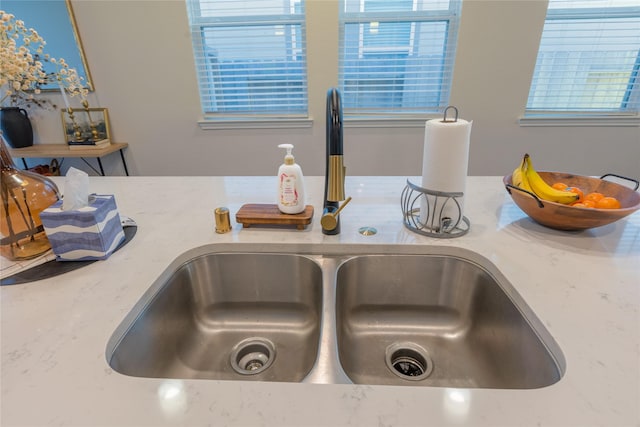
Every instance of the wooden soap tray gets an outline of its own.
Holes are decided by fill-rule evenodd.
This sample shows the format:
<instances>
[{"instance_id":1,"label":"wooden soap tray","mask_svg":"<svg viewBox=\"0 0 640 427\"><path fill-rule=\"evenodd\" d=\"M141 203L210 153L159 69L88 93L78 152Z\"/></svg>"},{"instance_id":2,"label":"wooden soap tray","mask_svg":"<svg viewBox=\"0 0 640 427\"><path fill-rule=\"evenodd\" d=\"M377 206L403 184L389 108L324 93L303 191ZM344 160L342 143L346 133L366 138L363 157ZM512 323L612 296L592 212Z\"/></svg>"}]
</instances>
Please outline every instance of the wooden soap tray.
<instances>
[{"instance_id":1,"label":"wooden soap tray","mask_svg":"<svg viewBox=\"0 0 640 427\"><path fill-rule=\"evenodd\" d=\"M312 205L307 205L304 211L298 214L284 214L280 212L276 204L244 204L236 214L236 222L243 224L243 228L247 228L253 225L266 225L289 226L295 226L300 230L305 229L307 225L311 223L313 216L314 209Z\"/></svg>"}]
</instances>

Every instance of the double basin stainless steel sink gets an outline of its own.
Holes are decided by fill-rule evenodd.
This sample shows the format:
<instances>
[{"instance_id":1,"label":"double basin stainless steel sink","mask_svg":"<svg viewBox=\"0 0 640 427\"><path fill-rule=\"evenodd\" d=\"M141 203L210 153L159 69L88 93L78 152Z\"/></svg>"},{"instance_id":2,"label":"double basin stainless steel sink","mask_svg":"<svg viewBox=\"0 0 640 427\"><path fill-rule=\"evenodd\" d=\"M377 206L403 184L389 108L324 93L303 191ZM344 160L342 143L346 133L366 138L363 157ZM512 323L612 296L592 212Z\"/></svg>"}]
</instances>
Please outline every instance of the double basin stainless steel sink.
<instances>
[{"instance_id":1,"label":"double basin stainless steel sink","mask_svg":"<svg viewBox=\"0 0 640 427\"><path fill-rule=\"evenodd\" d=\"M489 260L476 253L460 248L431 246L381 245L348 246L260 245L229 244L194 249L180 257L162 273L116 329L107 346L107 361L116 372L131 376L157 378L239 380L481 388L526 389L545 387L560 381L566 366L560 347L510 283Z\"/></svg>"}]
</instances>

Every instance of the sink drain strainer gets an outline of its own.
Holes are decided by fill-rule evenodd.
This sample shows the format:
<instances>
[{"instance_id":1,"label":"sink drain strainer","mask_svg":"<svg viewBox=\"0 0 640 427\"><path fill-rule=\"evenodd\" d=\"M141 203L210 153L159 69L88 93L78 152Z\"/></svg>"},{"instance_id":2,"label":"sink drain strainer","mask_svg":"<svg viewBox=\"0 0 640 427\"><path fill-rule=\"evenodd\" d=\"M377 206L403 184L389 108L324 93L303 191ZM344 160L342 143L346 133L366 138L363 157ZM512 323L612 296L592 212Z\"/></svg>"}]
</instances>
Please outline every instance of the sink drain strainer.
<instances>
[{"instance_id":1,"label":"sink drain strainer","mask_svg":"<svg viewBox=\"0 0 640 427\"><path fill-rule=\"evenodd\" d=\"M264 338L248 338L238 343L232 350L230 358L231 366L237 373L245 375L254 375L262 372L269 368L275 359L275 348L272 342Z\"/></svg>"},{"instance_id":2,"label":"sink drain strainer","mask_svg":"<svg viewBox=\"0 0 640 427\"><path fill-rule=\"evenodd\" d=\"M417 381L425 379L432 373L433 368L433 364L426 350L416 344L409 342L395 343L387 347L385 354L386 363L389 369L396 375L406 380Z\"/></svg>"}]
</instances>

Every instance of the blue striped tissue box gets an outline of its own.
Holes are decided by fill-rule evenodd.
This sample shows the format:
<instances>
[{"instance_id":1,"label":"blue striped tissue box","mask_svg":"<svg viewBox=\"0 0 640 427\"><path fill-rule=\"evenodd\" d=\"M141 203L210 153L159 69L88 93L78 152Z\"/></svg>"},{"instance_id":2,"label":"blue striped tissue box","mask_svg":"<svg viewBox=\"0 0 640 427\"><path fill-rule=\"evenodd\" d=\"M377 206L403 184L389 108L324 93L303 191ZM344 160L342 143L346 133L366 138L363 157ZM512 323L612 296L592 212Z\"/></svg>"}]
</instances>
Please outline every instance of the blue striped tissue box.
<instances>
[{"instance_id":1,"label":"blue striped tissue box","mask_svg":"<svg viewBox=\"0 0 640 427\"><path fill-rule=\"evenodd\" d=\"M72 210L62 210L62 199L40 213L40 217L46 234L58 261L71 261L100 260L108 258L111 254L125 238L114 196L110 195L91 195L88 206Z\"/></svg>"}]
</instances>

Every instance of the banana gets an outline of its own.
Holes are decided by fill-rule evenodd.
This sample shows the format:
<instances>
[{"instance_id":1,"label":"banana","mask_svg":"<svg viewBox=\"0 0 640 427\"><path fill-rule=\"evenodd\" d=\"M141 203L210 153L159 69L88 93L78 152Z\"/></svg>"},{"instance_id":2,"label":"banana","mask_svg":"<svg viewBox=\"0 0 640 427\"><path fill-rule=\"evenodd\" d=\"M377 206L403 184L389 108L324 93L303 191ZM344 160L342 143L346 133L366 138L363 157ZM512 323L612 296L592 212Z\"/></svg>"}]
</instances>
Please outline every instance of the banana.
<instances>
[{"instance_id":1,"label":"banana","mask_svg":"<svg viewBox=\"0 0 640 427\"><path fill-rule=\"evenodd\" d=\"M512 174L512 184L515 186L527 191L532 191L526 176L527 161L523 158L519 166L515 168Z\"/></svg>"},{"instance_id":2,"label":"banana","mask_svg":"<svg viewBox=\"0 0 640 427\"><path fill-rule=\"evenodd\" d=\"M554 188L544 181L534 168L529 155L525 154L523 161L526 163L526 167L523 173L533 192L539 197L544 200L564 204L569 204L579 200L579 195L575 193L566 191L558 190Z\"/></svg>"}]
</instances>

